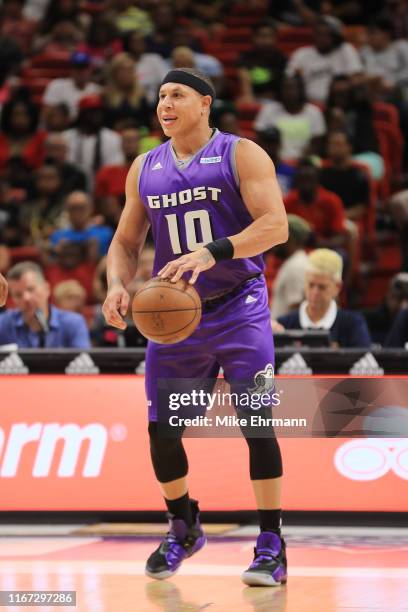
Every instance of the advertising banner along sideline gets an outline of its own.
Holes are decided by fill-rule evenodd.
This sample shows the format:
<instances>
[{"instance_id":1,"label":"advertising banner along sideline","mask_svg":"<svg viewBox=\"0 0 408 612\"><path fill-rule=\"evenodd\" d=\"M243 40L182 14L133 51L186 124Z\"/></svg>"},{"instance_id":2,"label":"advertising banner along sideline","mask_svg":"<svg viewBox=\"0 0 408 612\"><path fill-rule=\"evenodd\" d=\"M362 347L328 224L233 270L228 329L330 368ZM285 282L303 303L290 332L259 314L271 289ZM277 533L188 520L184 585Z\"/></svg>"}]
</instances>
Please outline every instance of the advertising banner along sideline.
<instances>
[{"instance_id":1,"label":"advertising banner along sideline","mask_svg":"<svg viewBox=\"0 0 408 612\"><path fill-rule=\"evenodd\" d=\"M0 511L117 511L162 510L163 504L150 462L147 429L147 408L143 376L121 375L71 376L31 375L30 377L2 376L0 435ZM408 410L404 403L407 393L408 379L342 379L334 377L316 381L310 378L301 383L282 378L277 379L290 414L296 416L295 404L313 402L321 405L331 397L330 405L343 415L340 428L320 415L305 413L309 421L307 434L289 435L278 429L284 464L283 508L287 510L408 511L408 438L404 432ZM245 441L224 428L224 435L211 436L191 433L184 439L189 459L191 495L199 499L202 510L249 510L255 507L249 476L248 451ZM346 389L342 396L345 400L333 402L341 381L358 381L361 394Z\"/></svg>"}]
</instances>

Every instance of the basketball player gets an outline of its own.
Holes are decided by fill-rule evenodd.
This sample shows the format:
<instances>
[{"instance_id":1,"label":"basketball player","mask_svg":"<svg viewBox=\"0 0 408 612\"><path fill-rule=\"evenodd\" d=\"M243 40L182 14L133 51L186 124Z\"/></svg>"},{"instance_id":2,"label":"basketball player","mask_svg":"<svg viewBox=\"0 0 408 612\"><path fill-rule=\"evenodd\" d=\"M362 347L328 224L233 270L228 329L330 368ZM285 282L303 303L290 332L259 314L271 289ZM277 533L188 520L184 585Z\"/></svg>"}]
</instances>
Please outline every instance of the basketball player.
<instances>
[{"instance_id":1,"label":"basketball player","mask_svg":"<svg viewBox=\"0 0 408 612\"><path fill-rule=\"evenodd\" d=\"M285 242L288 236L286 215L272 162L265 152L253 142L209 128L210 106L216 95L209 78L194 69L183 68L170 71L162 82L157 109L158 118L165 134L170 140L136 159L128 174L126 185L126 204L108 254L108 293L103 308L106 322L123 330L130 299L126 287L135 275L138 257L150 225L152 229L156 252L153 273L176 282L186 272L202 298L203 313L200 325L187 340L171 345L161 345L149 341L146 358L146 389L149 406L149 430L152 464L168 510L170 529L162 543L147 561L146 574L159 580L173 575L184 559L198 551L205 544L205 537L199 522L198 502L189 498L187 482L188 463L181 437L162 437L158 432L157 383L159 379L215 379L222 366L226 380L249 380L256 386L274 367L274 351L261 254L275 245ZM241 577L246 584L278 585L287 581L285 545L280 533L281 519L280 496L282 465L278 442L273 434L267 438L247 437L250 460L250 474L257 503L261 531L256 544L254 561Z\"/></svg>"},{"instance_id":2,"label":"basketball player","mask_svg":"<svg viewBox=\"0 0 408 612\"><path fill-rule=\"evenodd\" d=\"M6 280L2 274L0 272L0 307L4 306L6 302L8 293L8 284Z\"/></svg>"}]
</instances>

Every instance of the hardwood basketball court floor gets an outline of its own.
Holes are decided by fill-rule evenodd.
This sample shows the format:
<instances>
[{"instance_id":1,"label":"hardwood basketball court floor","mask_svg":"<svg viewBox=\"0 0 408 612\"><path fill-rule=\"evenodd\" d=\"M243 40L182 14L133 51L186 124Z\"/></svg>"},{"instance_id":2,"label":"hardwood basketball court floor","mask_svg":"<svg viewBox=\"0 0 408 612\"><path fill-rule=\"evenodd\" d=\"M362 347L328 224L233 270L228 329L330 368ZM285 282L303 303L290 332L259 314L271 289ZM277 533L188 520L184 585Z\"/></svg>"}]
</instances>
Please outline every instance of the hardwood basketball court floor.
<instances>
[{"instance_id":1,"label":"hardwood basketball court floor","mask_svg":"<svg viewBox=\"0 0 408 612\"><path fill-rule=\"evenodd\" d=\"M208 545L194 557L186 561L177 575L166 581L154 581L144 576L144 562L159 541L158 535L88 535L74 526L63 528L3 525L0 529L0 590L75 590L77 594L77 607L0 607L5 610L79 610L83 612L197 612L201 611L250 612L266 611L289 612L387 612L408 610L408 529L289 527L284 530L288 548L289 578L286 586L273 588L245 586L240 580L240 574L250 563L257 530L253 527L233 528L221 535L210 535Z\"/></svg>"}]
</instances>

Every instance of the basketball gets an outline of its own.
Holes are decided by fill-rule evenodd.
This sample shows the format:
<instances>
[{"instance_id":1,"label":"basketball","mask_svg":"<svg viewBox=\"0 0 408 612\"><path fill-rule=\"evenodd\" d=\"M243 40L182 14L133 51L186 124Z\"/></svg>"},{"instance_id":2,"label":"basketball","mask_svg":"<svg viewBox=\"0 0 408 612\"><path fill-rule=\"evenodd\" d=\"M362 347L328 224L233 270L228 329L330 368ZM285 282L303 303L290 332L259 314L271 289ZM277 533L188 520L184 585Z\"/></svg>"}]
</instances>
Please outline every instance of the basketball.
<instances>
[{"instance_id":1,"label":"basketball","mask_svg":"<svg viewBox=\"0 0 408 612\"><path fill-rule=\"evenodd\" d=\"M195 288L182 279L174 283L159 277L154 277L143 285L134 296L132 304L132 317L137 328L145 337L157 343L164 344L171 344L179 342L189 337L199 324L201 317L201 300Z\"/></svg>"}]
</instances>

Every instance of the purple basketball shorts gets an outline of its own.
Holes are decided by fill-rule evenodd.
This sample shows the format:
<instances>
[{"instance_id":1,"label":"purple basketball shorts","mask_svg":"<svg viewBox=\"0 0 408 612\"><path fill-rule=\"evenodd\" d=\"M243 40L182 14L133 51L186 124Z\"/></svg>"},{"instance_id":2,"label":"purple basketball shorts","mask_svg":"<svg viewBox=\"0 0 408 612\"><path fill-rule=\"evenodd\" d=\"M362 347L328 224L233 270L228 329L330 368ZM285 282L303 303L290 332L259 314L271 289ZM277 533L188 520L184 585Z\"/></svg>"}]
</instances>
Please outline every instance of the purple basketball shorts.
<instances>
[{"instance_id":1,"label":"purple basketball shorts","mask_svg":"<svg viewBox=\"0 0 408 612\"><path fill-rule=\"evenodd\" d=\"M274 360L274 348L267 291L263 276L249 280L237 289L212 305L204 306L202 318L199 325L192 335L184 341L171 345L162 345L149 341L146 358L146 392L149 408L149 421L157 421L159 408L157 388L160 380L194 379L195 380L216 380L221 366L226 380L233 387L235 381L246 381L253 391L261 391L262 381L273 376Z\"/></svg>"}]
</instances>

